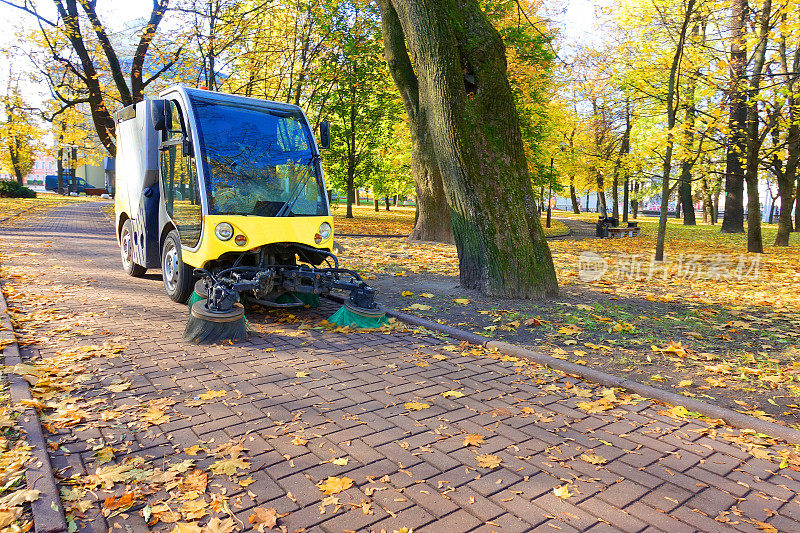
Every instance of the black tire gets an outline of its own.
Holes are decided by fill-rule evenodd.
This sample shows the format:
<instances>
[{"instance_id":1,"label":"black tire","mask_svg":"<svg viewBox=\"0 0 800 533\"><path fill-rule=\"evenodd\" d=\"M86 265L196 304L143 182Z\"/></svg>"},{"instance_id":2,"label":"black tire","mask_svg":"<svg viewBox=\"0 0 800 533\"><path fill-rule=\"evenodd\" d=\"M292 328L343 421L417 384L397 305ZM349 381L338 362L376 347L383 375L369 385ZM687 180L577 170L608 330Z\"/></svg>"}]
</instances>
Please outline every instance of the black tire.
<instances>
[{"instance_id":1,"label":"black tire","mask_svg":"<svg viewBox=\"0 0 800 533\"><path fill-rule=\"evenodd\" d=\"M146 273L146 268L138 264L133 261L133 248L134 230L132 220L126 220L120 234L120 250L123 269L128 276L137 277L141 277Z\"/></svg>"},{"instance_id":2,"label":"black tire","mask_svg":"<svg viewBox=\"0 0 800 533\"><path fill-rule=\"evenodd\" d=\"M193 268L182 261L181 245L179 235L176 230L172 230L166 237L162 250L162 276L166 294L174 301L180 303L184 303L188 300L194 289L195 280L193 274Z\"/></svg>"}]
</instances>

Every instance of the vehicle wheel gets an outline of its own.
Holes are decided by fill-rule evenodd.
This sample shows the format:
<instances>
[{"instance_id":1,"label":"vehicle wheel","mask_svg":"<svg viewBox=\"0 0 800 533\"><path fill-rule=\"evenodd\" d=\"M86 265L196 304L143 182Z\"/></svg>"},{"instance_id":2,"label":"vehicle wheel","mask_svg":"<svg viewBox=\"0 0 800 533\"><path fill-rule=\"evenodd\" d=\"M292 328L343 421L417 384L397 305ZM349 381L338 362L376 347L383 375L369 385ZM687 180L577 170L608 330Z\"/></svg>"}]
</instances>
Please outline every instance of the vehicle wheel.
<instances>
[{"instance_id":1,"label":"vehicle wheel","mask_svg":"<svg viewBox=\"0 0 800 533\"><path fill-rule=\"evenodd\" d=\"M133 224L131 220L125 220L120 237L120 249L123 268L126 274L133 277L140 277L145 274L146 268L138 264L133 261L133 248L134 244L133 229Z\"/></svg>"},{"instance_id":2,"label":"vehicle wheel","mask_svg":"<svg viewBox=\"0 0 800 533\"><path fill-rule=\"evenodd\" d=\"M194 289L194 285L193 268L182 261L181 246L178 232L175 230L171 230L164 243L162 254L162 275L166 293L174 301L180 303L185 303L188 299Z\"/></svg>"}]
</instances>

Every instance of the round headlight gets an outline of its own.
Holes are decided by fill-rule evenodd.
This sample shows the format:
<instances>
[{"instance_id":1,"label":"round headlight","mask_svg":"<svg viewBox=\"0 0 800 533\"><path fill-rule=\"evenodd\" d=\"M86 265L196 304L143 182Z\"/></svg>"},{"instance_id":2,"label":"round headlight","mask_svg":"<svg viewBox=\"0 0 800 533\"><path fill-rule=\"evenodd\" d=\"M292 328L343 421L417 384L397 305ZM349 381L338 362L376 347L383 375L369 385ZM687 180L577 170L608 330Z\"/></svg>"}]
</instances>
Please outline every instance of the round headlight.
<instances>
[{"instance_id":1,"label":"round headlight","mask_svg":"<svg viewBox=\"0 0 800 533\"><path fill-rule=\"evenodd\" d=\"M323 222L318 229L318 233L322 241L327 240L331 235L332 229L329 223Z\"/></svg>"},{"instance_id":2,"label":"round headlight","mask_svg":"<svg viewBox=\"0 0 800 533\"><path fill-rule=\"evenodd\" d=\"M226 241L231 239L234 233L233 227L228 222L223 222L218 224L215 228L215 234L217 238L223 241Z\"/></svg>"}]
</instances>

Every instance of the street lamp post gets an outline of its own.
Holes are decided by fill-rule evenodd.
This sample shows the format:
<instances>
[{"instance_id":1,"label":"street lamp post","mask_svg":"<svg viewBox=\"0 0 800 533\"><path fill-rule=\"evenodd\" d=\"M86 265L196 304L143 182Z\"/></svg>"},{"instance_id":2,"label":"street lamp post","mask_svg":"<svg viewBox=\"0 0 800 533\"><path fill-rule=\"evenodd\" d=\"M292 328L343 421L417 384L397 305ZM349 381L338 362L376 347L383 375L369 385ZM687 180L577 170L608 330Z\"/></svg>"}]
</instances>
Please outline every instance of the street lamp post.
<instances>
[{"instance_id":1,"label":"street lamp post","mask_svg":"<svg viewBox=\"0 0 800 533\"><path fill-rule=\"evenodd\" d=\"M552 186L553 160L553 157L551 157L550 168L550 174L548 177L548 183L549 187L548 198L547 212L546 221L546 227L549 228L551 227L551 208Z\"/></svg>"}]
</instances>

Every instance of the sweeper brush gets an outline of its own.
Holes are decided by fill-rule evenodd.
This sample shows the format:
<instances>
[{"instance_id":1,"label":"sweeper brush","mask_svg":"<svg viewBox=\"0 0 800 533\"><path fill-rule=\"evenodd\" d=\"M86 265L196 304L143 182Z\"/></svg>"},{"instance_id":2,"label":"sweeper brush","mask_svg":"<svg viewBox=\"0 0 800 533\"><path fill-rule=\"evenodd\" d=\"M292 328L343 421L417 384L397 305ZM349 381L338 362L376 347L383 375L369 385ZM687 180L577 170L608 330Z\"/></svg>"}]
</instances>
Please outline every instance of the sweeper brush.
<instances>
[{"instance_id":1,"label":"sweeper brush","mask_svg":"<svg viewBox=\"0 0 800 533\"><path fill-rule=\"evenodd\" d=\"M373 309L368 309L360 308L347 300L332 316L327 319L329 323L340 326L358 328L377 328L389 322L382 306L378 305Z\"/></svg>"},{"instance_id":2,"label":"sweeper brush","mask_svg":"<svg viewBox=\"0 0 800 533\"><path fill-rule=\"evenodd\" d=\"M350 291L349 297L341 308L329 318L327 322L340 326L360 328L377 328L388 321L383 308L374 301L375 289L366 284L355 271L338 267L338 261L332 253L322 251L334 263L332 267L315 267L308 265L277 265L265 263L260 266L232 267L213 273L203 269L195 269L194 274L199 279L189 300L191 312L184 334L185 341L202 344L241 339L247 336L248 330L242 303L251 303L266 307L287 309L319 306L319 296L326 296L334 289Z\"/></svg>"},{"instance_id":3,"label":"sweeper brush","mask_svg":"<svg viewBox=\"0 0 800 533\"><path fill-rule=\"evenodd\" d=\"M184 340L198 344L209 344L229 340L240 340L247 336L248 330L244 315L244 307L237 302L229 311L215 311L209 308L207 299L203 299L194 303L191 308L191 314L183 335Z\"/></svg>"}]
</instances>

